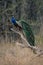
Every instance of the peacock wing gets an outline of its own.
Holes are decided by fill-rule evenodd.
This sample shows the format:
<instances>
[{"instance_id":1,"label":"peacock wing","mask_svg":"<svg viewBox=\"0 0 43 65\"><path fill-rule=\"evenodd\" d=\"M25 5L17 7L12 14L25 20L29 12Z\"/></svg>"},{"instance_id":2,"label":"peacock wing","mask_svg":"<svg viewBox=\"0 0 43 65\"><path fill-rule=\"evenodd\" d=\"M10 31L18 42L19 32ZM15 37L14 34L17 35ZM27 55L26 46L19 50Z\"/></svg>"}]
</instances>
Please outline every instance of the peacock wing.
<instances>
[{"instance_id":1,"label":"peacock wing","mask_svg":"<svg viewBox=\"0 0 43 65\"><path fill-rule=\"evenodd\" d=\"M22 21L21 22L22 28L26 37L26 38L30 45L34 46L35 44L35 40L34 35L31 29L30 24L29 26L26 22Z\"/></svg>"}]
</instances>

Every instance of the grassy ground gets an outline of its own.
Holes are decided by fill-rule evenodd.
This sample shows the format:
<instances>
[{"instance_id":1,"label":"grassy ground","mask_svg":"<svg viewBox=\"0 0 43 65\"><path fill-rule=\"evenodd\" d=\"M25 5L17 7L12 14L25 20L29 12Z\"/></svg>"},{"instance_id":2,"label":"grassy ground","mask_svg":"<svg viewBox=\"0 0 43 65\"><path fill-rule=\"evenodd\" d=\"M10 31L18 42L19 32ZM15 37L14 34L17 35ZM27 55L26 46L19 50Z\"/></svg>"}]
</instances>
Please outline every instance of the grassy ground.
<instances>
[{"instance_id":1,"label":"grassy ground","mask_svg":"<svg viewBox=\"0 0 43 65\"><path fill-rule=\"evenodd\" d=\"M18 41L20 40L21 42L21 40L17 38L17 41L14 43L15 42L7 43L2 40L2 43L0 43L0 65L43 65L43 55L39 56L35 56L38 54L34 54L32 50L29 48L23 47L18 45L22 43ZM43 50L43 36L42 38L39 34L38 36L35 36L35 41L36 45L42 48Z\"/></svg>"},{"instance_id":2,"label":"grassy ground","mask_svg":"<svg viewBox=\"0 0 43 65\"><path fill-rule=\"evenodd\" d=\"M19 43L17 41L16 44L12 43L0 43L0 65L43 65L43 55L42 55L38 57L36 57L36 53L35 55L32 50L29 48L24 47L24 48L20 46L19 47Z\"/></svg>"}]
</instances>

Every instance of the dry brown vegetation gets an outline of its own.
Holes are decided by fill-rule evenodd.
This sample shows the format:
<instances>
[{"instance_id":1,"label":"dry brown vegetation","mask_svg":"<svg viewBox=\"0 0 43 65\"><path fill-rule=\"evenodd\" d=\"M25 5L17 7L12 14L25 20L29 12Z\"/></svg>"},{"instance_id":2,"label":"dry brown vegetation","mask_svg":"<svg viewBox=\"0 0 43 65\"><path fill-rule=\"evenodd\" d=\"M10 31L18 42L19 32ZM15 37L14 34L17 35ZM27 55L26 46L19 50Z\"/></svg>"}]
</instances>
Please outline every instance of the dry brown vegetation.
<instances>
[{"instance_id":1,"label":"dry brown vegetation","mask_svg":"<svg viewBox=\"0 0 43 65\"><path fill-rule=\"evenodd\" d=\"M0 43L0 65L43 65L43 55L39 56L36 55L38 54L34 54L32 50L29 48L24 47L20 46L19 47L19 43L17 41L16 44L12 43Z\"/></svg>"}]
</instances>

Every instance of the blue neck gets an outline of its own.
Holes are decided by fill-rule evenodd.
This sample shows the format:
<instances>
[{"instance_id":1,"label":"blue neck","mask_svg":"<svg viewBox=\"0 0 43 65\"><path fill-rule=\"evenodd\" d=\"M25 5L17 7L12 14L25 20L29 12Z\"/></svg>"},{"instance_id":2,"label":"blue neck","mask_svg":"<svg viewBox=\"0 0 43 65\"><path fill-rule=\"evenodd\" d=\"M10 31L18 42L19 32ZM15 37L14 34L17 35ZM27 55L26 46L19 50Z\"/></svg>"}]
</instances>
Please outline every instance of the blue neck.
<instances>
[{"instance_id":1,"label":"blue neck","mask_svg":"<svg viewBox=\"0 0 43 65\"><path fill-rule=\"evenodd\" d=\"M11 19L11 22L14 24L16 24L16 20L13 16Z\"/></svg>"}]
</instances>

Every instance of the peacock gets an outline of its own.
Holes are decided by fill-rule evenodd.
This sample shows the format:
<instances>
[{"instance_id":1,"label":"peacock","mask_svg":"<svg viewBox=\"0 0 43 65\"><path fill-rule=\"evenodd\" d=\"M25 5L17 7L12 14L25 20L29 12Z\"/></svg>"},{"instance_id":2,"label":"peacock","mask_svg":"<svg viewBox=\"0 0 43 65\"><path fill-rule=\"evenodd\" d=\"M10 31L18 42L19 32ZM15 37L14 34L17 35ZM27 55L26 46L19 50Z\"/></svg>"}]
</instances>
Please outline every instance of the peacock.
<instances>
[{"instance_id":1,"label":"peacock","mask_svg":"<svg viewBox=\"0 0 43 65\"><path fill-rule=\"evenodd\" d=\"M35 46L35 38L32 30L29 24L28 24L23 20L19 21L21 22L17 21L16 20L14 17L14 15L11 19L12 24L15 26L20 28L23 32L25 36L27 41L28 41L31 46Z\"/></svg>"}]
</instances>

